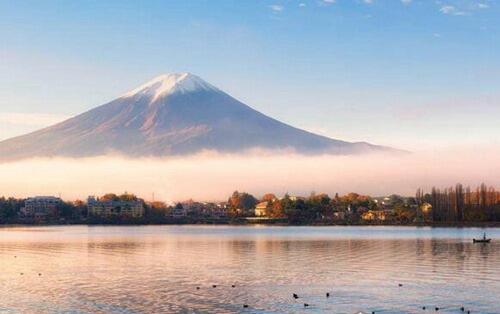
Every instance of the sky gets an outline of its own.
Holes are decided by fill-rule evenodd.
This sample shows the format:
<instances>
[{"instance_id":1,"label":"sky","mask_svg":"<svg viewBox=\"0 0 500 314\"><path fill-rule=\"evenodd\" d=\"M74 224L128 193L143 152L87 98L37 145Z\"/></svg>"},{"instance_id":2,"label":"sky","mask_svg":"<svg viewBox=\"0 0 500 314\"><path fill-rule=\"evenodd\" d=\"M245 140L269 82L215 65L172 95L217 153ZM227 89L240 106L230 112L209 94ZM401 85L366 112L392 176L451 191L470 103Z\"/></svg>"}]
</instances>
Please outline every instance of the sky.
<instances>
[{"instance_id":1,"label":"sky","mask_svg":"<svg viewBox=\"0 0 500 314\"><path fill-rule=\"evenodd\" d=\"M364 141L412 150L461 146L499 146L500 87L500 3L493 0L391 0L335 0L213 1L203 0L181 1L0 1L0 140L49 125L107 102L160 74L172 72L192 72L256 109L281 121L324 135L350 141Z\"/></svg>"}]
</instances>

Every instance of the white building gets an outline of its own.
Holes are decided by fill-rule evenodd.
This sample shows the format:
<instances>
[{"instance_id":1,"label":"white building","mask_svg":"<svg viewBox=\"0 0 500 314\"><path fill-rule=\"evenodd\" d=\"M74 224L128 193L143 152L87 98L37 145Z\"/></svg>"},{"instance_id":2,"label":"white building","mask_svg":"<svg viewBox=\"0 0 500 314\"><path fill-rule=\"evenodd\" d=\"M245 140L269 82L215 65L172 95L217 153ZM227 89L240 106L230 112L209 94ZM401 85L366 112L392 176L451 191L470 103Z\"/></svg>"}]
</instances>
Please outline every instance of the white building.
<instances>
[{"instance_id":1,"label":"white building","mask_svg":"<svg viewBox=\"0 0 500 314\"><path fill-rule=\"evenodd\" d=\"M174 207L173 209L172 207L171 216L172 218L176 218L177 219L187 217L188 213L187 209L183 207L182 208L178 208Z\"/></svg>"},{"instance_id":2,"label":"white building","mask_svg":"<svg viewBox=\"0 0 500 314\"><path fill-rule=\"evenodd\" d=\"M89 197L87 203L88 211L91 216L108 217L114 217L118 216L123 217L131 217L136 218L144 216L144 209L143 202L139 200L130 201L114 200L104 200L102 201L93 197Z\"/></svg>"},{"instance_id":3,"label":"white building","mask_svg":"<svg viewBox=\"0 0 500 314\"><path fill-rule=\"evenodd\" d=\"M255 212L255 216L258 217L263 217L267 216L267 210L269 203L270 202L264 201L266 202L262 202L256 205Z\"/></svg>"},{"instance_id":4,"label":"white building","mask_svg":"<svg viewBox=\"0 0 500 314\"><path fill-rule=\"evenodd\" d=\"M44 218L48 216L57 214L57 208L62 202L61 198L50 196L37 196L35 197L31 197L25 200L25 206L21 210L21 214L26 217L30 217L38 219Z\"/></svg>"}]
</instances>

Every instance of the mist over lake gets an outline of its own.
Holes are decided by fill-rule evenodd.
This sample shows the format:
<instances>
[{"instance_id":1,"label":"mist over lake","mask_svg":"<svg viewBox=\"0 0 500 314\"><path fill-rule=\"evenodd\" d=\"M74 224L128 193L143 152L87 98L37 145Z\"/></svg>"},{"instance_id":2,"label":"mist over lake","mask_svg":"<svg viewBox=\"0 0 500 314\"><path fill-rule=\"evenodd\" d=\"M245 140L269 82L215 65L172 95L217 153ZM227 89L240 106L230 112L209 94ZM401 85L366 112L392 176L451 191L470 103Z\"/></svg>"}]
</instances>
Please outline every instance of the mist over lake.
<instances>
[{"instance_id":1,"label":"mist over lake","mask_svg":"<svg viewBox=\"0 0 500 314\"><path fill-rule=\"evenodd\" d=\"M148 200L155 194L157 200L172 202L193 199L201 201L214 200L226 200L234 190L247 191L259 196L271 192L281 196L287 193L298 195L308 195L312 192L332 194L355 192L375 196L395 194L413 196L419 187L430 193L432 186L449 186L459 183L474 186L484 182L488 185L496 186L500 184L500 167L497 157L500 151L490 148L478 148L474 151L460 147L456 149L416 152L404 155L371 154L362 156L303 155L284 151L252 151L242 154L227 154L208 152L182 157L158 158L130 158L114 155L91 158L52 158L21 160L16 162L0 163L0 189L6 195L22 197L60 194L65 200L85 199L90 195L100 195L110 192L120 193L126 191L134 193Z\"/></svg>"}]
</instances>

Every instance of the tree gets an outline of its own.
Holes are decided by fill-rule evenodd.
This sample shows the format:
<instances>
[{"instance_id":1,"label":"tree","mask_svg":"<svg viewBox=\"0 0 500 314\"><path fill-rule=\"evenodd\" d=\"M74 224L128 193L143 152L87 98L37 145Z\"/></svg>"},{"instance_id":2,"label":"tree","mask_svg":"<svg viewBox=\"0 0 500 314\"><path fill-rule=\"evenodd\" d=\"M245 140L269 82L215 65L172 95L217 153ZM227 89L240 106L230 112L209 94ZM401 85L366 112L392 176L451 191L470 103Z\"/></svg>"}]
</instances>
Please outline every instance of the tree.
<instances>
[{"instance_id":1,"label":"tree","mask_svg":"<svg viewBox=\"0 0 500 314\"><path fill-rule=\"evenodd\" d=\"M281 218L285 217L285 213L283 207L283 205L281 201L275 201L277 202L273 202L270 209L270 217L275 218Z\"/></svg>"},{"instance_id":2,"label":"tree","mask_svg":"<svg viewBox=\"0 0 500 314\"><path fill-rule=\"evenodd\" d=\"M229 199L228 201L230 209L234 211L241 210L247 211L254 208L257 203L257 199L252 195L244 192L242 193L237 192L239 191L235 191Z\"/></svg>"},{"instance_id":3,"label":"tree","mask_svg":"<svg viewBox=\"0 0 500 314\"><path fill-rule=\"evenodd\" d=\"M60 202L57 206L57 213L56 215L62 218L68 219L72 218L76 218L77 215L76 208L73 203L67 202Z\"/></svg>"},{"instance_id":4,"label":"tree","mask_svg":"<svg viewBox=\"0 0 500 314\"><path fill-rule=\"evenodd\" d=\"M16 217L17 217L18 214L20 210L24 205L24 200L22 199L9 198L7 199L4 197L0 197L0 220L3 221L7 221Z\"/></svg>"},{"instance_id":5,"label":"tree","mask_svg":"<svg viewBox=\"0 0 500 314\"><path fill-rule=\"evenodd\" d=\"M275 195L276 194L268 193L264 195L261 200L262 202L266 202L266 201L271 203L272 202L273 202L278 199L277 198Z\"/></svg>"},{"instance_id":6,"label":"tree","mask_svg":"<svg viewBox=\"0 0 500 314\"><path fill-rule=\"evenodd\" d=\"M133 201L137 201L138 199L136 195L125 192L125 193L119 196L119 199L122 201L129 202Z\"/></svg>"},{"instance_id":7,"label":"tree","mask_svg":"<svg viewBox=\"0 0 500 314\"><path fill-rule=\"evenodd\" d=\"M120 198L115 194L113 193L109 193L104 195L99 199L102 201L119 201Z\"/></svg>"}]
</instances>

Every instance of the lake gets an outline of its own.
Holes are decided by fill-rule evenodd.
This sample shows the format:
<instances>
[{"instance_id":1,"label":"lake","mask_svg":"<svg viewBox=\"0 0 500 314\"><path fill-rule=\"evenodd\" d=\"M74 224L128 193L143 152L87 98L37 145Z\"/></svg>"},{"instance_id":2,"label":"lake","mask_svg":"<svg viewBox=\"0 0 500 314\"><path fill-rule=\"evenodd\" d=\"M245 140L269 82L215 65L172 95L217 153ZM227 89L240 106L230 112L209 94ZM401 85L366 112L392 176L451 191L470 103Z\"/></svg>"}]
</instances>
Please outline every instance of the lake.
<instances>
[{"instance_id":1,"label":"lake","mask_svg":"<svg viewBox=\"0 0 500 314\"><path fill-rule=\"evenodd\" d=\"M114 227L63 226L59 227L20 227L0 229L0 313L325 313L434 313L437 305L441 313L461 313L462 306L474 313L500 313L500 228L342 227L206 226L154 226ZM493 240L492 244L472 244L472 237L481 237L484 229ZM293 293L298 294L299 299L292 298ZM304 309L304 303L311 305Z\"/></svg>"}]
</instances>

